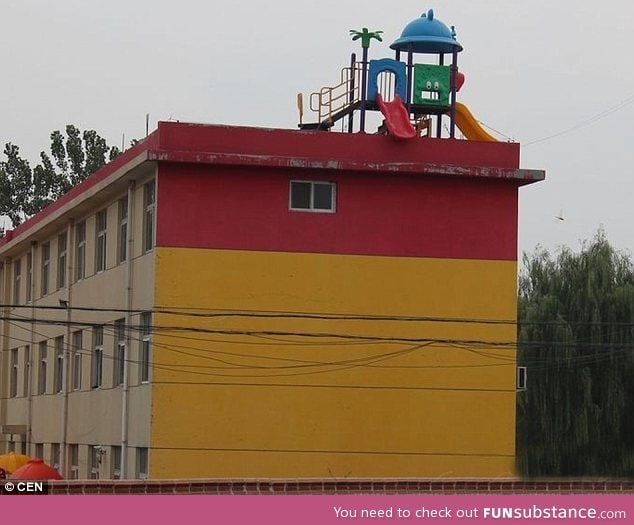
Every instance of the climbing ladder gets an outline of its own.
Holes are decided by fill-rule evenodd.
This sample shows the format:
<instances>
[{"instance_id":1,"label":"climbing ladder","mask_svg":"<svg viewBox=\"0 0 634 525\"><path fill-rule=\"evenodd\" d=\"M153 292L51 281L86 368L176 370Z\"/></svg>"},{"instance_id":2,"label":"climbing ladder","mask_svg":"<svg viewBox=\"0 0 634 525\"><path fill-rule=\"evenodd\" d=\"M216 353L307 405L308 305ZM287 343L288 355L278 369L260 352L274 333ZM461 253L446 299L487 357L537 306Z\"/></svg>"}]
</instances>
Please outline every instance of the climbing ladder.
<instances>
[{"instance_id":1,"label":"climbing ladder","mask_svg":"<svg viewBox=\"0 0 634 525\"><path fill-rule=\"evenodd\" d=\"M355 61L348 67L342 68L340 75L340 80L338 84L321 88L320 91L310 94L309 101L309 107L311 111L317 114L317 123L303 123L303 94L298 94L298 106L300 119L299 128L304 129L328 129L338 120L356 109L360 103L360 90L362 71L362 64Z\"/></svg>"},{"instance_id":2,"label":"climbing ladder","mask_svg":"<svg viewBox=\"0 0 634 525\"><path fill-rule=\"evenodd\" d=\"M299 128L304 129L330 129L334 123L358 109L361 103L361 81L363 70L363 63L352 60L351 66L342 68L339 83L333 86L322 87L318 92L311 93L309 99L309 109L317 115L317 122L303 123L303 94L298 94L297 102L299 113ZM378 79L379 89L385 100L392 100L394 96L395 82L393 75L381 73ZM369 105L373 105L375 101L368 101Z\"/></svg>"}]
</instances>

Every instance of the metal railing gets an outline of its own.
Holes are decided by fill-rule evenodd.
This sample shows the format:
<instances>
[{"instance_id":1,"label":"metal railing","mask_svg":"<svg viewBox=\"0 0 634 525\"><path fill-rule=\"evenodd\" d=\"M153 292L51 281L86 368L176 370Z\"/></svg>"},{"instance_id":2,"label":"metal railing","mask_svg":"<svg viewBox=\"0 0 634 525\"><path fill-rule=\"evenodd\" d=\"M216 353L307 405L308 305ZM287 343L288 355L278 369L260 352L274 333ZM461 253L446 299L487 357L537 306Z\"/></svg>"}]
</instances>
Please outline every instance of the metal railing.
<instances>
[{"instance_id":1,"label":"metal railing","mask_svg":"<svg viewBox=\"0 0 634 525\"><path fill-rule=\"evenodd\" d=\"M332 118L335 114L345 109L360 100L360 90L362 70L362 63L355 62L354 66L341 69L340 81L337 85L324 87L318 92L312 93L309 98L311 111L317 113L319 122Z\"/></svg>"},{"instance_id":2,"label":"metal railing","mask_svg":"<svg viewBox=\"0 0 634 525\"><path fill-rule=\"evenodd\" d=\"M361 101L361 82L363 71L363 63L354 61L350 66L341 69L340 80L337 85L323 87L317 92L311 93L309 97L309 107L311 111L317 114L317 121L321 123L330 119L350 106ZM393 73L385 71L380 73L377 80L378 84L378 90L386 101L393 100L395 93L395 77ZM300 125L303 120L303 95L298 94L298 107L300 114Z\"/></svg>"}]
</instances>

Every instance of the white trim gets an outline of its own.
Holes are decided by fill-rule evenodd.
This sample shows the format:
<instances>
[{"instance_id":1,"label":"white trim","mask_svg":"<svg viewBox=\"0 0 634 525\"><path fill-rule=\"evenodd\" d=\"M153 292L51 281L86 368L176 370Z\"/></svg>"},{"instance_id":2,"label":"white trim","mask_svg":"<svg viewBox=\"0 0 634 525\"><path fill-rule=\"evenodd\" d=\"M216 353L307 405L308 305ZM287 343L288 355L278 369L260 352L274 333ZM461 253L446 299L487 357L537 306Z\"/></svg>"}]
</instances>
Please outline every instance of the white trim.
<instances>
[{"instance_id":1,"label":"white trim","mask_svg":"<svg viewBox=\"0 0 634 525\"><path fill-rule=\"evenodd\" d=\"M518 366L516 374L516 391L525 391L527 388L527 367L523 366Z\"/></svg>"},{"instance_id":2,"label":"white trim","mask_svg":"<svg viewBox=\"0 0 634 525\"><path fill-rule=\"evenodd\" d=\"M32 237L36 237L41 230L46 229L52 224L62 220L76 212L76 208L93 197L100 194L104 189L122 179L126 174L139 166L148 160L148 149L140 151L140 154L134 157L100 181L77 195L48 215L23 231L16 235L9 241L0 248L0 253L4 257L13 252L16 247L23 242ZM37 213L32 217L37 217Z\"/></svg>"}]
</instances>

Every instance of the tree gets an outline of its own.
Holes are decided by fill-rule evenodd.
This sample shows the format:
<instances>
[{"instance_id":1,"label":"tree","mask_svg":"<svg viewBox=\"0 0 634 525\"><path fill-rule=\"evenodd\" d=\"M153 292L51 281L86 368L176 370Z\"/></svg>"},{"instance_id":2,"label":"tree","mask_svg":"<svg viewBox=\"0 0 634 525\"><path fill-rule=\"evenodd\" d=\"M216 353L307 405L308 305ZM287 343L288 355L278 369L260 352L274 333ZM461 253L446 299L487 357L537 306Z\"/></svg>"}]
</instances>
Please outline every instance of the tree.
<instances>
[{"instance_id":1,"label":"tree","mask_svg":"<svg viewBox=\"0 0 634 525\"><path fill-rule=\"evenodd\" d=\"M104 139L93 130L81 131L73 125L68 125L65 130L66 137L59 131L54 131L51 135L50 155L43 151L40 155L40 163L32 169L28 161L20 156L19 147L10 143L6 144L3 152L6 159L0 162L0 215L8 216L14 227L60 197L69 190L95 172L110 160L114 159L120 152L117 147L109 147Z\"/></svg>"},{"instance_id":2,"label":"tree","mask_svg":"<svg viewBox=\"0 0 634 525\"><path fill-rule=\"evenodd\" d=\"M528 389L518 394L518 468L525 476L602 476L621 477L634 475L634 321L634 267L628 256L613 249L601 230L591 242L584 245L579 254L563 248L554 259L547 251L540 249L530 256L524 256L524 266L519 283L519 364L528 367Z\"/></svg>"}]
</instances>

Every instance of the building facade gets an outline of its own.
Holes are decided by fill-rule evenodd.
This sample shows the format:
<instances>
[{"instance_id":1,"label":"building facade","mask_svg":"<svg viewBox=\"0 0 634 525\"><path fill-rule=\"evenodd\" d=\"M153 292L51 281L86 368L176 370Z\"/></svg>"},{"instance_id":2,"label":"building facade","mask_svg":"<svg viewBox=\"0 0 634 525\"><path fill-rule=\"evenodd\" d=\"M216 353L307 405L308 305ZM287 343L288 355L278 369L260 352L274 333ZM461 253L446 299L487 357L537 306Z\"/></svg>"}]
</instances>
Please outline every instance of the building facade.
<instances>
[{"instance_id":1,"label":"building facade","mask_svg":"<svg viewBox=\"0 0 634 525\"><path fill-rule=\"evenodd\" d=\"M302 478L357 477L498 476L513 475L515 448L515 363L518 187L545 177L541 171L519 169L519 145L440 139L397 142L388 136L161 123L155 132L49 207L4 237L0 246L3 303L0 420L0 447L43 457L70 478L188 478L203 477Z\"/></svg>"}]
</instances>

